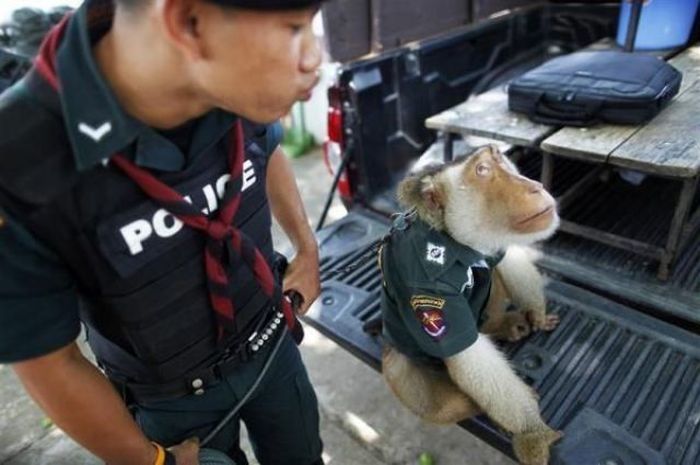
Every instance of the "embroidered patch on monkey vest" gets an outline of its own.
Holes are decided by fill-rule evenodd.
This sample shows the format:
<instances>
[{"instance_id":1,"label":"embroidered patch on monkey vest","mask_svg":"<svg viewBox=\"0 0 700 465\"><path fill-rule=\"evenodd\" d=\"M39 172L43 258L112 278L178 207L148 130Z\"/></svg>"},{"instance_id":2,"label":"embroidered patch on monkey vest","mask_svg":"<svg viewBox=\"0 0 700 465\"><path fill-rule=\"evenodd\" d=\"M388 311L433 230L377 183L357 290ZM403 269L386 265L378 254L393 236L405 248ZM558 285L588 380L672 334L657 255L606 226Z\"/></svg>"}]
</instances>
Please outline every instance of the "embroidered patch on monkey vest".
<instances>
[{"instance_id":1,"label":"embroidered patch on monkey vest","mask_svg":"<svg viewBox=\"0 0 700 465\"><path fill-rule=\"evenodd\" d=\"M423 329L428 335L437 340L441 339L447 333L447 326L445 322L442 310L446 302L445 299L424 295L415 295L411 297L410 303L417 317L421 323Z\"/></svg>"},{"instance_id":2,"label":"embroidered patch on monkey vest","mask_svg":"<svg viewBox=\"0 0 700 465\"><path fill-rule=\"evenodd\" d=\"M446 247L437 245L429 242L428 244L427 242L426 261L433 262L444 266L445 260L445 255Z\"/></svg>"}]
</instances>

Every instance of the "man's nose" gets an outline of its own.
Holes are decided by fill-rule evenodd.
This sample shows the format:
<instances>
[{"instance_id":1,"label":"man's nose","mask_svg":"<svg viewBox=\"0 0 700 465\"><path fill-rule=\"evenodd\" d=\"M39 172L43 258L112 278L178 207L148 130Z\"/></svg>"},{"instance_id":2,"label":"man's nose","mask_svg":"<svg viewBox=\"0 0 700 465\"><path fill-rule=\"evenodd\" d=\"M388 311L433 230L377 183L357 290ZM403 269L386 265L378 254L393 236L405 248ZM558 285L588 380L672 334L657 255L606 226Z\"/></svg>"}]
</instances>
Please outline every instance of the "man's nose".
<instances>
[{"instance_id":1,"label":"man's nose","mask_svg":"<svg viewBox=\"0 0 700 465\"><path fill-rule=\"evenodd\" d=\"M320 67L322 60L322 54L319 39L311 31L307 31L305 38L303 52L299 70L306 74L313 73Z\"/></svg>"}]
</instances>

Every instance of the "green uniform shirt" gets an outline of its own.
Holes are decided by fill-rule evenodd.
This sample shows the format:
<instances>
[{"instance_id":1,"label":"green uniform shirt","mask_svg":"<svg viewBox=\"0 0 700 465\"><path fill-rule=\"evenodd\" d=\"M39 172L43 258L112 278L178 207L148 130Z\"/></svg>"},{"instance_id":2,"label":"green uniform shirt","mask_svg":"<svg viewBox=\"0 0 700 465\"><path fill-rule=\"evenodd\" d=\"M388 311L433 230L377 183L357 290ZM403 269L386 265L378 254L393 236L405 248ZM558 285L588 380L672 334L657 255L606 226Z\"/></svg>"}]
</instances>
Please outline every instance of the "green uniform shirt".
<instances>
[{"instance_id":1,"label":"green uniform shirt","mask_svg":"<svg viewBox=\"0 0 700 465\"><path fill-rule=\"evenodd\" d=\"M215 110L172 131L157 131L134 119L124 111L101 74L92 54L92 46L111 26L111 17L102 0L86 2L76 11L59 47L57 58L57 70L61 83L61 100L62 114L78 170L87 170L103 162L119 151L134 157L136 164L154 170L175 172L184 169L191 160L228 133L237 117L222 110ZM34 239L22 225L22 218L13 218L0 206L0 363L13 362L43 355L66 345L76 338L80 330L78 297L72 275L58 257ZM265 152L269 155L276 149L282 139L282 128L278 122L267 127ZM99 143L84 136L85 131L93 131ZM22 81L5 92L19 92ZM2 153L3 157L12 157L13 153ZM5 111L0 96L0 111Z\"/></svg>"},{"instance_id":2,"label":"green uniform shirt","mask_svg":"<svg viewBox=\"0 0 700 465\"><path fill-rule=\"evenodd\" d=\"M416 220L408 228L396 231L381 252L381 265L383 276L382 305L385 339L394 347L411 358L428 360L443 359L464 350L476 341L483 318L482 312L490 294L492 268L499 262L503 254L493 257L487 257L468 247L460 244L446 234L431 228L424 221Z\"/></svg>"}]
</instances>

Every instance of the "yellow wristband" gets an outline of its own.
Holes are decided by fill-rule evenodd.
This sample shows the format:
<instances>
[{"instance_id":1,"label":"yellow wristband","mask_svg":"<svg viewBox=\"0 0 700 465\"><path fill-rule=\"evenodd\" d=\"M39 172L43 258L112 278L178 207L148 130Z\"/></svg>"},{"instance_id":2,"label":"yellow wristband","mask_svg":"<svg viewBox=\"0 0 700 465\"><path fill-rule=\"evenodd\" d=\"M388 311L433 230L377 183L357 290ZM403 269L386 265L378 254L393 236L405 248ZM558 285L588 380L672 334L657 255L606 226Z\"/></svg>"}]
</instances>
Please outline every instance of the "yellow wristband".
<instances>
[{"instance_id":1,"label":"yellow wristband","mask_svg":"<svg viewBox=\"0 0 700 465\"><path fill-rule=\"evenodd\" d=\"M164 465L165 463L166 456L165 449L160 445L154 442L152 444L156 447L157 451L157 455L155 460L154 465Z\"/></svg>"}]
</instances>

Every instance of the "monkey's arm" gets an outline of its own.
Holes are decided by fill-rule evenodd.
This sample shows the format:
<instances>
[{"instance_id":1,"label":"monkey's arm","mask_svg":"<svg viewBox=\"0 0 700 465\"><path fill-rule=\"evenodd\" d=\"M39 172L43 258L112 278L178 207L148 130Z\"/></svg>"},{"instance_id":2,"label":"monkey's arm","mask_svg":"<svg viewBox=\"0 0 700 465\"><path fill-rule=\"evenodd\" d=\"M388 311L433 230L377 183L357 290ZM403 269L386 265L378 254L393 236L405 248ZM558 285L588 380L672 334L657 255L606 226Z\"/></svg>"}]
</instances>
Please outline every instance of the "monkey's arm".
<instances>
[{"instance_id":1,"label":"monkey's arm","mask_svg":"<svg viewBox=\"0 0 700 465\"><path fill-rule=\"evenodd\" d=\"M497 266L496 271L501 278L511 301L518 309L524 312L534 329L553 330L557 325L560 319L555 315L546 316L546 301L544 293L545 280L535 266L534 262L537 252L530 248L518 246L512 246L507 249L506 254Z\"/></svg>"},{"instance_id":2,"label":"monkey's arm","mask_svg":"<svg viewBox=\"0 0 700 465\"><path fill-rule=\"evenodd\" d=\"M561 433L550 429L540 416L538 404L531 389L516 375L504 357L488 338L480 334L475 343L463 351L445 360L449 375L456 385L472 399L493 421L514 434L513 441L513 449L520 462L526 465L546 465L549 461L549 450L551 445L561 437Z\"/></svg>"},{"instance_id":3,"label":"monkey's arm","mask_svg":"<svg viewBox=\"0 0 700 465\"><path fill-rule=\"evenodd\" d=\"M547 427L540 417L538 404L532 390L518 377L502 354L486 335L479 334L476 342L466 349L444 360L450 377L457 386L479 405L482 410L495 422L512 433L522 433L540 430Z\"/></svg>"},{"instance_id":4,"label":"monkey's arm","mask_svg":"<svg viewBox=\"0 0 700 465\"><path fill-rule=\"evenodd\" d=\"M545 312L546 304L543 290L544 286L544 280L534 264L534 250L518 246L511 246L507 250L505 255L496 268L502 279L505 287L513 304L523 309L530 309Z\"/></svg>"}]
</instances>

